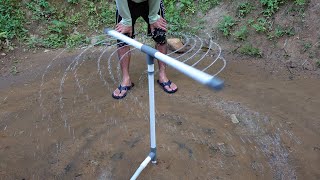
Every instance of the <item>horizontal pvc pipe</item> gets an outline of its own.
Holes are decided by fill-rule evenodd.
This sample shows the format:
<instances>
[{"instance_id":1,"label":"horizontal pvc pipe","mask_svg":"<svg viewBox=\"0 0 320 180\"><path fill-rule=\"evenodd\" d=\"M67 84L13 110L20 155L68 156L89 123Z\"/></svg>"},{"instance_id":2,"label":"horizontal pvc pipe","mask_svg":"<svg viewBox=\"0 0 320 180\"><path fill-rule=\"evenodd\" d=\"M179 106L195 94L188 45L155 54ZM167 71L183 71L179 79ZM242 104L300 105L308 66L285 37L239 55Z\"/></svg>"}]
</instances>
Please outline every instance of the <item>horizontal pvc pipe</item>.
<instances>
[{"instance_id":1,"label":"horizontal pvc pipe","mask_svg":"<svg viewBox=\"0 0 320 180\"><path fill-rule=\"evenodd\" d=\"M155 155L155 154L151 152L148 157L144 160L134 174L130 179L131 180L136 180L137 178L143 170L148 164Z\"/></svg>"},{"instance_id":2,"label":"horizontal pvc pipe","mask_svg":"<svg viewBox=\"0 0 320 180\"><path fill-rule=\"evenodd\" d=\"M196 81L200 83L208 86L215 89L215 90L219 90L223 88L224 82L218 78L212 76L193 67L176 60L170 57L163 54L164 53L157 52L156 54L155 52L155 57L168 65L175 68L175 69L188 76Z\"/></svg>"},{"instance_id":3,"label":"horizontal pvc pipe","mask_svg":"<svg viewBox=\"0 0 320 180\"><path fill-rule=\"evenodd\" d=\"M208 74L190 66L170 57L148 46L142 44L114 30L110 29L105 29L105 33L131 45L141 50L149 55L154 57L163 62L176 69L186 75L202 84L207 85L207 86L216 90L219 90L223 88L224 84L223 80Z\"/></svg>"},{"instance_id":4,"label":"horizontal pvc pipe","mask_svg":"<svg viewBox=\"0 0 320 180\"><path fill-rule=\"evenodd\" d=\"M134 40L135 39L129 38L129 37L118 32L114 30L107 28L105 29L105 33L109 35L126 43L139 49L140 51L143 44L139 42Z\"/></svg>"}]
</instances>

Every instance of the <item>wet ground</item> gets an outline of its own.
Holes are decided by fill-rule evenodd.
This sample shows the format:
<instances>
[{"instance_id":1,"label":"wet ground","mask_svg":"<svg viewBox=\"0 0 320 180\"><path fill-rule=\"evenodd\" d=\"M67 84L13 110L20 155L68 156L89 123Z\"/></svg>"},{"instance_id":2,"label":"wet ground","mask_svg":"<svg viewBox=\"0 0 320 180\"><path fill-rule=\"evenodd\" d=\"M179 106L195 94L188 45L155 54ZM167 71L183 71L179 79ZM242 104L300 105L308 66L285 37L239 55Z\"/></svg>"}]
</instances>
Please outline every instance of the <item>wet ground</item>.
<instances>
[{"instance_id":1,"label":"wet ground","mask_svg":"<svg viewBox=\"0 0 320 180\"><path fill-rule=\"evenodd\" d=\"M51 51L46 53L21 53L18 58L26 59L18 65L22 72L15 76L1 77L0 82L0 179L129 179L149 152L148 88L146 70L145 56L137 51L132 52L131 74L132 80L136 85L123 100L114 100L110 95L118 84L120 77L116 57L112 56L113 48L96 47L76 52L64 50ZM179 86L179 91L171 95L165 93L159 86L155 87L157 131L158 159L157 165L148 165L141 175L139 179L320 179L320 92L320 79L300 76L293 79L285 72L271 75L260 63L248 61L228 61L227 67L219 76L226 81L226 88L219 92L215 92L208 89L170 68L169 71L170 79ZM215 67L206 72L213 74L219 70L222 65L218 63ZM234 113L241 123L233 124L230 117ZM204 66L210 64L210 58L206 56Z\"/></svg>"}]
</instances>

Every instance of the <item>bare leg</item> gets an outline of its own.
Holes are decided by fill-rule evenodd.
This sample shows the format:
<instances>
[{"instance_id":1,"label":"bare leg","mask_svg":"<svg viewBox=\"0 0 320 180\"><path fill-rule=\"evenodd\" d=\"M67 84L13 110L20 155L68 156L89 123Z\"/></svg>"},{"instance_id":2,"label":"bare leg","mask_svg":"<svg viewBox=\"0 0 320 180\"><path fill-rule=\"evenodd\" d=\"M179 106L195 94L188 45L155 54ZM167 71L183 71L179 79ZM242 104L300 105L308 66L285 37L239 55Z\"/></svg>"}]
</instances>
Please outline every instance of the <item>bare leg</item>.
<instances>
[{"instance_id":1,"label":"bare leg","mask_svg":"<svg viewBox=\"0 0 320 180\"><path fill-rule=\"evenodd\" d=\"M129 46L125 46L117 50L118 56L119 59L123 58L120 62L121 69L122 73L122 80L121 85L124 86L130 86L131 84L129 73L129 68L131 53L127 53L130 49L130 47ZM120 92L118 88L112 93L116 96L122 96L124 95L126 91L124 90ZM126 55L123 57L123 56L125 53Z\"/></svg>"},{"instance_id":2,"label":"bare leg","mask_svg":"<svg viewBox=\"0 0 320 180\"><path fill-rule=\"evenodd\" d=\"M161 83L166 82L169 80L166 75L166 64L160 61L158 61L159 69L159 80ZM167 54L167 45L166 43L164 44L156 44L156 49L162 53L165 54ZM176 84L172 83L170 86L169 88L169 86L165 86L165 88L169 91L176 90L177 88Z\"/></svg>"}]
</instances>

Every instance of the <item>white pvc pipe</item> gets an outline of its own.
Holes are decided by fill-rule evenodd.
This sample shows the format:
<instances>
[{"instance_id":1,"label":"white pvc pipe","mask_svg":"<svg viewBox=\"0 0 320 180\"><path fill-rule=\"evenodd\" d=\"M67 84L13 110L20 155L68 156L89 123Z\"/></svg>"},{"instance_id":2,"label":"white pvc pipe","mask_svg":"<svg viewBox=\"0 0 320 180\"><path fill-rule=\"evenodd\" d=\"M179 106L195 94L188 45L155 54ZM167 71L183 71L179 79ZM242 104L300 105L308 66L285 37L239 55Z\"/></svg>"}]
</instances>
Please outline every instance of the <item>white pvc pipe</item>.
<instances>
[{"instance_id":1,"label":"white pvc pipe","mask_svg":"<svg viewBox=\"0 0 320 180\"><path fill-rule=\"evenodd\" d=\"M148 164L151 160L151 158L149 155L141 164L134 174L130 179L131 180L136 180L137 178L143 170Z\"/></svg>"},{"instance_id":2,"label":"white pvc pipe","mask_svg":"<svg viewBox=\"0 0 320 180\"><path fill-rule=\"evenodd\" d=\"M135 39L129 38L129 37L122 34L114 30L106 29L105 32L109 35L115 38L125 42L126 43L137 48L141 50L141 48L143 45L143 44L139 42L134 40Z\"/></svg>"},{"instance_id":3,"label":"white pvc pipe","mask_svg":"<svg viewBox=\"0 0 320 180\"><path fill-rule=\"evenodd\" d=\"M170 57L162 53L157 51L154 55L152 54L148 54L150 55L165 63L181 72L191 78L199 82L200 83L219 90L223 87L224 82L218 78L215 77L199 70L184 63ZM114 30L108 29L104 31L109 35L114 37L127 43L141 50L143 44L128 37Z\"/></svg>"},{"instance_id":4,"label":"white pvc pipe","mask_svg":"<svg viewBox=\"0 0 320 180\"><path fill-rule=\"evenodd\" d=\"M151 148L156 148L156 138L155 121L155 106L154 83L154 64L150 65L148 65L148 75L149 93L149 101L150 123L150 140ZM149 57L147 58L153 58L148 55Z\"/></svg>"},{"instance_id":5,"label":"white pvc pipe","mask_svg":"<svg viewBox=\"0 0 320 180\"><path fill-rule=\"evenodd\" d=\"M155 58L156 58L167 64L184 74L197 81L202 84L211 86L212 87L219 86L223 84L223 81L220 80L208 74L190 66L174 59L160 52L156 52L155 54Z\"/></svg>"}]
</instances>

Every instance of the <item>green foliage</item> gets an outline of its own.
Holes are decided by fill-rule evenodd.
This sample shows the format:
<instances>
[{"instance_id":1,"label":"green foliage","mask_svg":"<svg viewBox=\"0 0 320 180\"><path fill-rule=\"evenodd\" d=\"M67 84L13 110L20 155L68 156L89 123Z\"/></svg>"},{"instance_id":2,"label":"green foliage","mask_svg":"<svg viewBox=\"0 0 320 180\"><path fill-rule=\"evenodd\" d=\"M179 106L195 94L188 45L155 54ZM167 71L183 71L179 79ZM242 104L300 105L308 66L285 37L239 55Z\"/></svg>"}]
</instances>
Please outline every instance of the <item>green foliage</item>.
<instances>
[{"instance_id":1,"label":"green foliage","mask_svg":"<svg viewBox=\"0 0 320 180\"><path fill-rule=\"evenodd\" d=\"M224 16L224 18L219 22L218 27L219 30L222 31L223 35L225 36L229 36L231 34L231 30L232 28L236 23L236 21L230 16Z\"/></svg>"},{"instance_id":2,"label":"green foliage","mask_svg":"<svg viewBox=\"0 0 320 180\"><path fill-rule=\"evenodd\" d=\"M49 32L51 33L55 33L62 34L65 29L67 28L68 24L65 22L57 20L53 20L52 22L51 20L51 24L48 27Z\"/></svg>"},{"instance_id":3,"label":"green foliage","mask_svg":"<svg viewBox=\"0 0 320 180\"><path fill-rule=\"evenodd\" d=\"M265 8L263 12L264 17L265 16L270 17L276 12L279 10L280 5L284 3L284 0L260 0L261 3Z\"/></svg>"},{"instance_id":4,"label":"green foliage","mask_svg":"<svg viewBox=\"0 0 320 180\"><path fill-rule=\"evenodd\" d=\"M303 49L302 47L303 52L307 52L310 48L311 50L312 44L311 42L303 42Z\"/></svg>"},{"instance_id":5,"label":"green foliage","mask_svg":"<svg viewBox=\"0 0 320 180\"><path fill-rule=\"evenodd\" d=\"M185 0L181 2L178 3L174 0L164 0L164 1L166 5L166 19L168 23L169 25L170 23L170 31L176 31L185 27L186 27L187 23L186 18L185 20L186 15L191 13L193 13L187 10L191 8L189 7L192 5L194 5L192 1Z\"/></svg>"},{"instance_id":6,"label":"green foliage","mask_svg":"<svg viewBox=\"0 0 320 180\"><path fill-rule=\"evenodd\" d=\"M26 45L30 48L34 48L43 46L43 39L36 36L30 36L30 37L26 39Z\"/></svg>"},{"instance_id":7,"label":"green foliage","mask_svg":"<svg viewBox=\"0 0 320 180\"><path fill-rule=\"evenodd\" d=\"M320 67L320 61L319 59L316 63L316 65L319 69Z\"/></svg>"},{"instance_id":8,"label":"green foliage","mask_svg":"<svg viewBox=\"0 0 320 180\"><path fill-rule=\"evenodd\" d=\"M199 9L203 12L205 13L206 12L216 6L219 5L219 4L221 0L198 0Z\"/></svg>"},{"instance_id":9,"label":"green foliage","mask_svg":"<svg viewBox=\"0 0 320 180\"><path fill-rule=\"evenodd\" d=\"M46 32L44 33L47 37L43 39L43 45L48 48L56 48L63 47L65 44L65 40L67 36L68 33L69 35L68 28L69 25L65 22L57 20L52 20L49 25Z\"/></svg>"},{"instance_id":10,"label":"green foliage","mask_svg":"<svg viewBox=\"0 0 320 180\"><path fill-rule=\"evenodd\" d=\"M270 40L274 38L280 38L286 35L288 36L292 36L295 35L294 29L292 26L291 28L289 27L285 28L278 25L274 30L274 32L273 32L268 35L270 37L268 37Z\"/></svg>"},{"instance_id":11,"label":"green foliage","mask_svg":"<svg viewBox=\"0 0 320 180\"><path fill-rule=\"evenodd\" d=\"M262 53L260 49L254 47L250 44L247 44L243 46L238 49L238 52L241 54L248 55L254 57L262 57Z\"/></svg>"},{"instance_id":12,"label":"green foliage","mask_svg":"<svg viewBox=\"0 0 320 180\"><path fill-rule=\"evenodd\" d=\"M114 24L115 14L115 7L111 6L109 2L105 2L96 3L89 1L88 0L85 4L85 8L83 9L86 9L85 15L87 22L87 24L91 30L98 30L102 25L106 26L106 24Z\"/></svg>"},{"instance_id":13,"label":"green foliage","mask_svg":"<svg viewBox=\"0 0 320 180\"><path fill-rule=\"evenodd\" d=\"M73 4L77 4L81 1L79 0L69 0L66 2Z\"/></svg>"},{"instance_id":14,"label":"green foliage","mask_svg":"<svg viewBox=\"0 0 320 180\"><path fill-rule=\"evenodd\" d=\"M306 4L306 0L296 0L293 2L297 5L302 6Z\"/></svg>"},{"instance_id":15,"label":"green foliage","mask_svg":"<svg viewBox=\"0 0 320 180\"><path fill-rule=\"evenodd\" d=\"M72 48L77 47L84 44L88 44L88 40L85 35L86 34L81 34L77 32L74 33L69 36L68 37L66 41L66 44L68 48Z\"/></svg>"},{"instance_id":16,"label":"green foliage","mask_svg":"<svg viewBox=\"0 0 320 180\"><path fill-rule=\"evenodd\" d=\"M65 36L62 36L58 34L51 34L46 38L44 39L43 44L45 47L50 48L57 48L61 47L65 45Z\"/></svg>"},{"instance_id":17,"label":"green foliage","mask_svg":"<svg viewBox=\"0 0 320 180\"><path fill-rule=\"evenodd\" d=\"M243 18L244 17L248 14L254 9L253 5L249 2L243 2L245 3L240 3L237 9L238 15L238 16Z\"/></svg>"},{"instance_id":18,"label":"green foliage","mask_svg":"<svg viewBox=\"0 0 320 180\"><path fill-rule=\"evenodd\" d=\"M166 7L166 19L168 23L170 26L169 31L175 31L182 30L188 28L188 31L191 31L189 25L188 27L188 23L196 14L199 9L202 13L206 13L209 10L218 5L221 0L200 0L196 1L190 0L164 0L164 3Z\"/></svg>"},{"instance_id":19,"label":"green foliage","mask_svg":"<svg viewBox=\"0 0 320 180\"><path fill-rule=\"evenodd\" d=\"M26 35L27 31L24 27L25 19L25 14L21 9L22 7L19 1L11 0L0 0L0 28L1 38L2 40L6 39L11 40L14 38L21 38Z\"/></svg>"},{"instance_id":20,"label":"green foliage","mask_svg":"<svg viewBox=\"0 0 320 180\"><path fill-rule=\"evenodd\" d=\"M241 40L243 41L247 39L248 34L248 30L246 26L242 26L239 30L234 32L233 35L236 41L237 40Z\"/></svg>"},{"instance_id":21,"label":"green foliage","mask_svg":"<svg viewBox=\"0 0 320 180\"><path fill-rule=\"evenodd\" d=\"M70 16L68 16L65 18L67 23L70 24L74 25L78 25L80 23L82 16L80 15L83 15L79 12L75 13L71 13L73 14Z\"/></svg>"},{"instance_id":22,"label":"green foliage","mask_svg":"<svg viewBox=\"0 0 320 180\"><path fill-rule=\"evenodd\" d=\"M266 19L264 18L258 18L257 23L252 24L252 27L258 32L266 32L267 30L267 25L268 23Z\"/></svg>"},{"instance_id":23,"label":"green foliage","mask_svg":"<svg viewBox=\"0 0 320 180\"><path fill-rule=\"evenodd\" d=\"M47 20L51 18L51 17L55 15L56 11L50 4L50 3L45 0L31 0L30 2L26 3L27 8L32 12L32 19L35 20Z\"/></svg>"}]
</instances>

